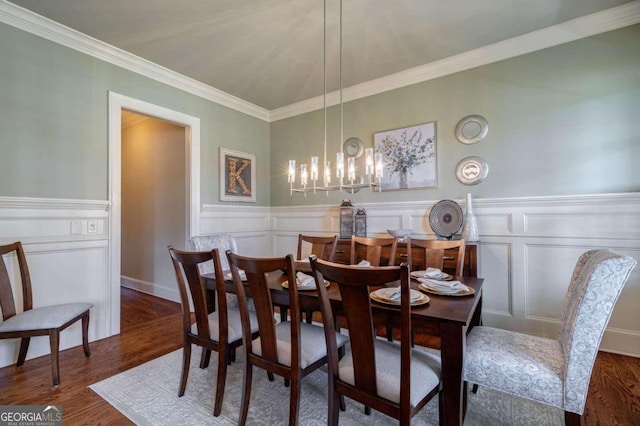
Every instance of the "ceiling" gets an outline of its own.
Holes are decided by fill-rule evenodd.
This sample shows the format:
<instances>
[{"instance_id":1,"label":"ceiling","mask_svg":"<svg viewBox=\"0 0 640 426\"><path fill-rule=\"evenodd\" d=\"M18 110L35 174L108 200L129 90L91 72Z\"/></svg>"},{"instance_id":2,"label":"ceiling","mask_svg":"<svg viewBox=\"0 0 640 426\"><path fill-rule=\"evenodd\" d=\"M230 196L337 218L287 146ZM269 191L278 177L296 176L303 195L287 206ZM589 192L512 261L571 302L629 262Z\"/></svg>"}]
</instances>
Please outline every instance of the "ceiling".
<instances>
[{"instance_id":1,"label":"ceiling","mask_svg":"<svg viewBox=\"0 0 640 426\"><path fill-rule=\"evenodd\" d=\"M11 0L15 4L104 42L268 110L273 110L323 94L323 0L317 0L70 0ZM629 1L619 0L345 0L343 8L343 87L348 87L411 69L620 5ZM327 0L327 91L339 89L339 0Z\"/></svg>"}]
</instances>

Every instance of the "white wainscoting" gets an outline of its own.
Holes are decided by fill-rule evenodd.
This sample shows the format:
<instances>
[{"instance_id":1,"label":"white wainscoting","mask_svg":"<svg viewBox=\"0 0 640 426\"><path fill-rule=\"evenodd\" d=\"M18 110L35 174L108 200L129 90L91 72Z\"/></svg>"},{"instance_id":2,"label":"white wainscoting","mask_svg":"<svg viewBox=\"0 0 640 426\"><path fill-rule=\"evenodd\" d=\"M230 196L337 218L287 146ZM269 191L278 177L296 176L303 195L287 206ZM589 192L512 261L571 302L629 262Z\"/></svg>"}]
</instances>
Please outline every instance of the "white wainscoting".
<instances>
[{"instance_id":1,"label":"white wainscoting","mask_svg":"<svg viewBox=\"0 0 640 426\"><path fill-rule=\"evenodd\" d=\"M575 263L580 254L589 249L608 248L640 260L640 193L578 196L495 199L474 199L474 211L477 217L480 236L478 259L479 276L484 277L483 324L549 337L557 336L563 301ZM271 218L274 254L295 253L298 233L321 235L332 235L338 232L339 206L305 206L301 207L275 207L271 209ZM633 272L616 306L602 343L602 350L640 357L640 316L637 306L640 302L640 267ZM368 236L386 235L386 229L411 228L415 238L435 238L428 224L429 210L437 200L429 201L404 203L354 204L367 210ZM465 200L456 200L464 207Z\"/></svg>"},{"instance_id":2,"label":"white wainscoting","mask_svg":"<svg viewBox=\"0 0 640 426\"><path fill-rule=\"evenodd\" d=\"M640 193L584 196L499 199L473 199L480 233L478 274L485 279L483 307L484 324L550 337L556 337L564 295L576 260L581 253L591 248L610 248L640 260ZM0 197L0 244L21 240L25 247L33 281L35 305L86 300L94 304L91 314L90 340L97 340L116 333L111 327L113 316L119 317L119 305L110 303L114 293L110 286L109 206L107 201L56 200ZM227 233L236 236L240 253L255 256L268 256L295 253L298 234L335 235L339 228L339 209L337 205L286 207L260 207L249 205L203 205L201 213L200 233L204 234ZM602 344L603 350L640 357L640 317L637 306L640 301L640 267L632 274L616 307ZM355 204L367 210L368 236L386 235L386 229L411 228L415 237L435 238L428 224L428 212L437 200L420 202ZM0 366L11 365L17 357L18 340L0 342ZM178 301L177 292L148 283L137 283L133 279L132 286L143 287L147 292ZM75 326L62 335L62 349L81 344L80 328ZM35 338L29 351L29 359L49 352L47 339Z\"/></svg>"},{"instance_id":3,"label":"white wainscoting","mask_svg":"<svg viewBox=\"0 0 640 426\"><path fill-rule=\"evenodd\" d=\"M107 218L108 203L103 201L56 200L0 197L0 244L22 241L25 250L33 288L33 305L40 306L60 303L81 302L92 302L89 336L90 341L101 339L112 334L110 329L112 310L108 275L109 261ZM19 339L0 340L0 366L11 365L17 359ZM60 349L77 346L82 343L81 328L79 321L61 334ZM37 337L31 339L28 355L29 359L49 353L48 337ZM16 257L5 258L9 271L19 275ZM21 296L17 309L22 309L21 288L14 288L14 293ZM13 275L12 282L17 283L18 275Z\"/></svg>"}]
</instances>

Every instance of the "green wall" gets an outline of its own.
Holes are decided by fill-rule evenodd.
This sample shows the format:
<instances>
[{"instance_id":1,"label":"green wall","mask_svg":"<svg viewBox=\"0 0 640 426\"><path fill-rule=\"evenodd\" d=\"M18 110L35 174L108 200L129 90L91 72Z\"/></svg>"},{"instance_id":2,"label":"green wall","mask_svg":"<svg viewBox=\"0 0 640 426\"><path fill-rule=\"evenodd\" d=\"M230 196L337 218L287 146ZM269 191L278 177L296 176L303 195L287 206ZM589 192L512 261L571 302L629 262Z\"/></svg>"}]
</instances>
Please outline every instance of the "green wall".
<instances>
[{"instance_id":1,"label":"green wall","mask_svg":"<svg viewBox=\"0 0 640 426\"><path fill-rule=\"evenodd\" d=\"M0 168L3 176L0 180L0 196L107 200L108 196L108 90L201 118L201 203L206 204L219 203L218 147L222 146L253 153L257 155L257 205L269 205L269 123L230 109L46 40L5 24L0 24Z\"/></svg>"},{"instance_id":2,"label":"green wall","mask_svg":"<svg viewBox=\"0 0 640 426\"><path fill-rule=\"evenodd\" d=\"M349 196L355 203L430 200L462 198L468 191L480 198L489 198L635 192L640 191L640 172L637 165L640 158L640 24L618 30L351 102L344 104L345 138L358 137L368 146L373 146L373 133L433 121L437 121L437 154L438 188L371 193L367 189ZM289 194L285 171L289 158L308 163L310 155L319 155L322 162L323 111L309 113L271 123L271 206L323 204L337 204L346 194L336 193L313 195ZM489 121L489 132L484 140L474 145L463 145L455 139L454 130L458 121L468 114L480 114ZM475 186L466 186L456 181L455 170L458 161L467 156L481 156L489 163L489 175L485 181ZM331 107L328 116L329 127L328 158L335 165L335 152L339 150L339 107Z\"/></svg>"}]
</instances>

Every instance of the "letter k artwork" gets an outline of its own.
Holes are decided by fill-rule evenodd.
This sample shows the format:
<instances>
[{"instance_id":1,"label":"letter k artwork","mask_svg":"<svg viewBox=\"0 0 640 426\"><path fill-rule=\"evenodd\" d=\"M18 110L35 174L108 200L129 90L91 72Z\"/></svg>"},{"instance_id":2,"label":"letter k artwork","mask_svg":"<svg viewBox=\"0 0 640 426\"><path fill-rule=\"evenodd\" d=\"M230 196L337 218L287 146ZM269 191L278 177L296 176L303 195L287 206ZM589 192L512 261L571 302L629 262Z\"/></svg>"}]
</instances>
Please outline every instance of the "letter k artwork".
<instances>
[{"instance_id":1,"label":"letter k artwork","mask_svg":"<svg viewBox=\"0 0 640 426\"><path fill-rule=\"evenodd\" d=\"M241 190L243 195L251 195L251 191L246 185L244 181L241 176L242 172L251 164L250 160L244 159L240 159L229 157L227 158L228 166L228 187L227 192L233 194L237 194L238 192L237 187L239 186ZM236 167L239 160L241 164L239 168Z\"/></svg>"}]
</instances>

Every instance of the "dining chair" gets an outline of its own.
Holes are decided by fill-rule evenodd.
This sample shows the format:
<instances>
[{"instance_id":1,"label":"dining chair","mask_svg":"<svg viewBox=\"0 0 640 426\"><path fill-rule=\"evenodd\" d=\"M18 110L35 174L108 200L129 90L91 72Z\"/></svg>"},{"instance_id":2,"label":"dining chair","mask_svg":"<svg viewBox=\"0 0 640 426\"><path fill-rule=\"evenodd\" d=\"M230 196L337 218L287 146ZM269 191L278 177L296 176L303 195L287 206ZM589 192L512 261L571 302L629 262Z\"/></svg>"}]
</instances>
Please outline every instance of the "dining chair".
<instances>
[{"instance_id":1,"label":"dining chair","mask_svg":"<svg viewBox=\"0 0 640 426\"><path fill-rule=\"evenodd\" d=\"M245 357L243 388L239 424L244 426L247 418L251 389L253 365L285 378L285 383L290 383L289 425L296 425L298 421L300 393L300 382L302 378L326 363L327 351L323 327L301 322L297 285L288 285L291 319L275 324L273 307L269 284L269 280L284 274L288 283L296 283L296 274L294 261L292 255L274 258L255 258L242 256L226 251L236 287L242 321ZM249 320L245 286L240 277L239 270L245 270L247 285L254 301L259 327L259 337L253 341L249 328ZM349 340L341 333L335 333L334 346L342 348Z\"/></svg>"},{"instance_id":2,"label":"dining chair","mask_svg":"<svg viewBox=\"0 0 640 426\"><path fill-rule=\"evenodd\" d=\"M336 235L332 236L312 236L299 234L298 238L297 255L296 260L302 260L304 252L304 259L311 255L315 255L319 258L325 260L333 261L337 245L338 239Z\"/></svg>"},{"instance_id":3,"label":"dining chair","mask_svg":"<svg viewBox=\"0 0 640 426\"><path fill-rule=\"evenodd\" d=\"M378 238L372 237L364 237L352 236L351 241L351 256L350 263L353 265L357 264L364 260L368 261L371 266L394 266L397 247L397 240L394 236L389 238L383 237Z\"/></svg>"},{"instance_id":4,"label":"dining chair","mask_svg":"<svg viewBox=\"0 0 640 426\"><path fill-rule=\"evenodd\" d=\"M578 425L585 406L591 373L602 337L616 302L636 262L633 258L619 255L610 250L589 250L580 256L575 267L565 298L560 324L559 339L551 339L483 326L474 327L466 338L464 381L498 390L513 395L560 408L565 411L565 425Z\"/></svg>"},{"instance_id":5,"label":"dining chair","mask_svg":"<svg viewBox=\"0 0 640 426\"><path fill-rule=\"evenodd\" d=\"M364 267L338 264L320 260L312 256L311 265L319 296L328 353L329 404L328 413L328 425L338 425L340 397L345 396L363 403L367 412L369 407L399 420L401 425L408 425L412 417L435 395L439 395L440 410L442 414L441 373L440 357L430 352L411 348L411 316L409 274L408 265L381 267ZM373 324L372 303L370 299L371 287L396 285L400 284L400 312L401 342L390 342L377 338ZM340 293L350 341L350 351L339 361L335 340L334 317L326 288L323 284L325 280L336 283ZM441 414L439 423L445 422Z\"/></svg>"},{"instance_id":6,"label":"dining chair","mask_svg":"<svg viewBox=\"0 0 640 426\"><path fill-rule=\"evenodd\" d=\"M312 236L299 234L298 239L297 254L296 259L299 260L307 259L311 255L315 255L319 258L325 260L333 261L335 256L338 239L337 235L331 236ZM312 323L312 318L313 312L308 310L304 312L305 314L305 319L307 323Z\"/></svg>"},{"instance_id":7,"label":"dining chair","mask_svg":"<svg viewBox=\"0 0 640 426\"><path fill-rule=\"evenodd\" d=\"M466 244L464 239L456 240L415 239L412 239L410 236L406 238L407 254L407 261L411 271L420 270L425 270L429 267L435 268L443 270L446 250L457 249L455 257L455 276L462 276L464 269L465 248Z\"/></svg>"},{"instance_id":8,"label":"dining chair","mask_svg":"<svg viewBox=\"0 0 640 426\"><path fill-rule=\"evenodd\" d=\"M198 268L204 263L212 262L216 276L222 276L222 267L218 248L211 251L184 251L168 247L176 276L181 303L183 334L183 359L180 383L178 395L182 397L185 392L189 370L192 344L199 346L210 354L212 350L218 352L218 363L216 391L213 415L218 417L221 412L226 378L227 364L231 362L232 354L236 348L242 344L242 329L239 310L235 307L227 305L225 285L223 280L216 280L216 290L220 296L218 310L209 313L205 296L205 287ZM249 322L248 329L250 333L256 333L258 329L255 314L250 313L248 317ZM210 358L202 356L199 368L206 368ZM189 295L193 304L195 323L193 323L189 299Z\"/></svg>"},{"instance_id":9,"label":"dining chair","mask_svg":"<svg viewBox=\"0 0 640 426\"><path fill-rule=\"evenodd\" d=\"M51 356L51 368L54 388L60 384L59 367L59 352L60 332L81 319L83 347L84 353L87 357L91 355L88 339L88 331L90 316L90 309L93 305L89 303L69 303L37 307L33 307L33 295L30 275L25 253L21 242L15 242L10 244L0 246L0 308L2 312L2 321L0 325L0 339L20 339L20 346L16 366L21 367L25 361L31 337L42 336L49 336ZM22 294L22 312L17 312L11 280L5 262L5 255L12 255L17 258Z\"/></svg>"}]
</instances>

